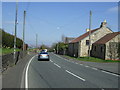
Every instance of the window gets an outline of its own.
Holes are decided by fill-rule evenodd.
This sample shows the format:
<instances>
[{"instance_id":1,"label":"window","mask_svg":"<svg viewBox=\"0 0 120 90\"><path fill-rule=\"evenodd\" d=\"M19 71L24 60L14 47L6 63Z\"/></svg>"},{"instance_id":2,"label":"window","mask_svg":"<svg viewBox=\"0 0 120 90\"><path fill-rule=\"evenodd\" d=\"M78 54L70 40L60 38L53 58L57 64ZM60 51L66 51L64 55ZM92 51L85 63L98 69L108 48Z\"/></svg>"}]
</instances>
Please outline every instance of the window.
<instances>
[{"instance_id":1,"label":"window","mask_svg":"<svg viewBox=\"0 0 120 90\"><path fill-rule=\"evenodd\" d=\"M86 45L89 45L89 40L86 40Z\"/></svg>"}]
</instances>

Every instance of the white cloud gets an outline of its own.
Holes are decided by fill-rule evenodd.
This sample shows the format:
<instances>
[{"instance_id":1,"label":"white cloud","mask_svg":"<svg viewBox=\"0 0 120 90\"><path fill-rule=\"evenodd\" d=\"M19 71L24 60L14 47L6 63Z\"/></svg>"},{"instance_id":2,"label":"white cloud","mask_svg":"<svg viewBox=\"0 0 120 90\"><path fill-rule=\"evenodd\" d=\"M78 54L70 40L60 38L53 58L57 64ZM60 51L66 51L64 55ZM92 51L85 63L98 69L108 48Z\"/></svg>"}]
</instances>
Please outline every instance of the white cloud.
<instances>
[{"instance_id":1,"label":"white cloud","mask_svg":"<svg viewBox=\"0 0 120 90\"><path fill-rule=\"evenodd\" d=\"M118 12L118 6L114 7L113 7L109 9L108 8L108 12Z\"/></svg>"}]
</instances>

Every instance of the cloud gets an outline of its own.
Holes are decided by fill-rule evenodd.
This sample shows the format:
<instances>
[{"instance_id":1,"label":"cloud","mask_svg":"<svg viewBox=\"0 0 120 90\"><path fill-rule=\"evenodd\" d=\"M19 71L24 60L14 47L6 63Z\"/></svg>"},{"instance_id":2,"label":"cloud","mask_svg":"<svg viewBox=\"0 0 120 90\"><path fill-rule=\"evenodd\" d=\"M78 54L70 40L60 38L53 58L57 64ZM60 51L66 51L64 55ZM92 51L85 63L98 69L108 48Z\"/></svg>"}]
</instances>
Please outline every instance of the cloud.
<instances>
[{"instance_id":1,"label":"cloud","mask_svg":"<svg viewBox=\"0 0 120 90\"><path fill-rule=\"evenodd\" d=\"M109 9L108 8L108 12L118 12L118 6L114 7L113 7Z\"/></svg>"}]
</instances>

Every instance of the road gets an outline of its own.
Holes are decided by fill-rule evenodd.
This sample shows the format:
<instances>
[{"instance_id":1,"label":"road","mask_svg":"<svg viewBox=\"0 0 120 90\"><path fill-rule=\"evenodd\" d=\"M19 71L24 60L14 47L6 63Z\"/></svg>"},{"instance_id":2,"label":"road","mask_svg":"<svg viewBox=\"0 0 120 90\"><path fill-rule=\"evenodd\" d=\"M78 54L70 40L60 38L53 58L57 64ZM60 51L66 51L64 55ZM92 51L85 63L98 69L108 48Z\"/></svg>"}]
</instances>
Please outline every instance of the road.
<instances>
[{"instance_id":1,"label":"road","mask_svg":"<svg viewBox=\"0 0 120 90\"><path fill-rule=\"evenodd\" d=\"M37 56L33 57L29 63L26 67L25 74L25 87L32 88L118 88L118 78L119 76L105 72L105 71L98 70L95 68L90 67L83 64L74 63L64 59L59 56L56 55L52 53L48 53L50 54L50 61L39 61L37 60Z\"/></svg>"}]
</instances>

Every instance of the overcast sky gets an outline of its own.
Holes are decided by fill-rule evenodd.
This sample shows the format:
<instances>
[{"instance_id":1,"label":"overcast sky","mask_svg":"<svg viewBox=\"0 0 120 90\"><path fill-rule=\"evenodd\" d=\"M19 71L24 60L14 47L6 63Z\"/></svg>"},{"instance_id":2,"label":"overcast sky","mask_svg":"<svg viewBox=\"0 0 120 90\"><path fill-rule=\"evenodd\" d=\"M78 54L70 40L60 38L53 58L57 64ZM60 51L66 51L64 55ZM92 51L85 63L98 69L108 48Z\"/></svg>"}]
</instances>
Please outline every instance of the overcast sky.
<instances>
[{"instance_id":1,"label":"overcast sky","mask_svg":"<svg viewBox=\"0 0 120 90\"><path fill-rule=\"evenodd\" d=\"M44 44L49 45L50 45L55 42L60 41L63 34L68 37L77 37L86 32L86 28L89 28L89 12L91 9L92 13L92 29L94 29L100 27L101 22L102 22L106 19L109 28L110 28L115 32L119 31L118 30L118 3L116 2L95 2L97 3L91 2L55 2L31 2L19 2L18 5L18 20L17 37L21 38L22 40L23 21L23 13L25 9L26 11L26 25L25 38L25 42L29 44L30 45L35 45L35 35L38 34L38 45ZM7 32L14 34L14 30L15 14L16 3L12 2L3 2L2 5L2 28Z\"/></svg>"}]
</instances>

